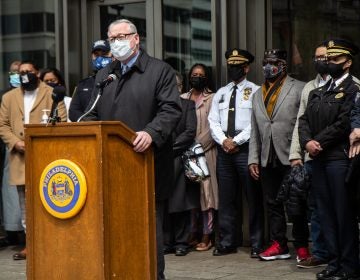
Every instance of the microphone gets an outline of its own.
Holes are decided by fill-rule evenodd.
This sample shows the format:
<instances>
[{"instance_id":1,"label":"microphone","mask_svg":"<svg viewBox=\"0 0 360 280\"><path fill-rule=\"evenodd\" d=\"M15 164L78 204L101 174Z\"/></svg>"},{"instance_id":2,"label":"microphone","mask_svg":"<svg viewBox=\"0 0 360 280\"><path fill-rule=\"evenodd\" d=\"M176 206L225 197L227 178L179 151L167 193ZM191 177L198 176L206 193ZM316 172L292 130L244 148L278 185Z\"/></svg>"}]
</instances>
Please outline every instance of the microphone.
<instances>
[{"instance_id":1,"label":"microphone","mask_svg":"<svg viewBox=\"0 0 360 280\"><path fill-rule=\"evenodd\" d=\"M54 125L56 121L60 121L58 118L57 109L58 103L64 100L65 94L66 94L66 90L64 86L55 86L52 93L52 99L53 101L51 109L51 113L49 121L51 121L53 125Z\"/></svg>"},{"instance_id":2,"label":"microphone","mask_svg":"<svg viewBox=\"0 0 360 280\"><path fill-rule=\"evenodd\" d=\"M101 89L108 85L110 83L117 79L117 75L113 73L112 73L110 74L109 74L107 78L106 78L102 81L97 83L96 87Z\"/></svg>"},{"instance_id":3,"label":"microphone","mask_svg":"<svg viewBox=\"0 0 360 280\"><path fill-rule=\"evenodd\" d=\"M94 109L97 103L102 95L104 87L105 87L110 83L118 79L118 75L117 74L119 69L120 61L116 60L110 64L109 68L108 77L101 82L97 82L96 88L99 90L94 101L92 96L90 102L85 110L85 113L78 118L77 122L79 122L85 117L89 115Z\"/></svg>"}]
</instances>

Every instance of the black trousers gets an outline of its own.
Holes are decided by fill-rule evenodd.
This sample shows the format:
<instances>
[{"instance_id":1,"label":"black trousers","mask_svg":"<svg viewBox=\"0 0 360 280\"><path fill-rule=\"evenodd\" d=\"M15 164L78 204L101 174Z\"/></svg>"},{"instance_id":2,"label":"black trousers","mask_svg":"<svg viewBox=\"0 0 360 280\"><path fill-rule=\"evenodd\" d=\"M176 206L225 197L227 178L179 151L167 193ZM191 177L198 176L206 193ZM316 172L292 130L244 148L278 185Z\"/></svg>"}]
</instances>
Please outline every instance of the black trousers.
<instances>
[{"instance_id":1,"label":"black trousers","mask_svg":"<svg viewBox=\"0 0 360 280\"><path fill-rule=\"evenodd\" d=\"M286 235L287 229L286 219L284 206L282 202L278 202L276 199L282 182L287 173L290 172L291 167L283 165L278 161L275 167L272 166L262 167L260 171L261 184L264 190L265 197L267 208L268 221L269 225L270 240L279 242L281 246L287 246L287 239ZM307 220L306 206L304 203L304 214L302 215L292 216L288 219L293 222L293 227L292 234L294 238L294 248L308 247L308 242L309 232Z\"/></svg>"},{"instance_id":2,"label":"black trousers","mask_svg":"<svg viewBox=\"0 0 360 280\"><path fill-rule=\"evenodd\" d=\"M264 224L264 216L262 192L260 185L255 183L251 177L248 170L248 145L247 143L240 146L239 152L232 154L225 153L222 148L218 145L217 166L217 174L219 189L218 191L219 195L218 222L219 228L219 240L220 246L233 247L237 247L237 218L241 208L238 198L243 189L249 205L249 222L251 246L258 248L263 248Z\"/></svg>"},{"instance_id":3,"label":"black trousers","mask_svg":"<svg viewBox=\"0 0 360 280\"><path fill-rule=\"evenodd\" d=\"M323 161L314 159L313 162L313 189L316 201L319 211L321 229L324 233L325 240L329 254L328 268L332 270L343 270L350 273L359 270L359 250L358 229L356 219L356 213L352 198L350 187L345 185L345 179L348 168L348 160L343 160Z\"/></svg>"},{"instance_id":4,"label":"black trousers","mask_svg":"<svg viewBox=\"0 0 360 280\"><path fill-rule=\"evenodd\" d=\"M164 224L163 228L164 232L164 246L169 249L174 248L179 248L188 249L188 241L190 230L190 210L185 211L172 213L165 211Z\"/></svg>"},{"instance_id":5,"label":"black trousers","mask_svg":"<svg viewBox=\"0 0 360 280\"><path fill-rule=\"evenodd\" d=\"M156 231L157 253L157 280L164 280L165 278L164 272L165 268L165 262L163 248L164 248L163 243L163 226L164 216L165 206L167 201L163 200L156 200L155 202L156 218Z\"/></svg>"}]
</instances>

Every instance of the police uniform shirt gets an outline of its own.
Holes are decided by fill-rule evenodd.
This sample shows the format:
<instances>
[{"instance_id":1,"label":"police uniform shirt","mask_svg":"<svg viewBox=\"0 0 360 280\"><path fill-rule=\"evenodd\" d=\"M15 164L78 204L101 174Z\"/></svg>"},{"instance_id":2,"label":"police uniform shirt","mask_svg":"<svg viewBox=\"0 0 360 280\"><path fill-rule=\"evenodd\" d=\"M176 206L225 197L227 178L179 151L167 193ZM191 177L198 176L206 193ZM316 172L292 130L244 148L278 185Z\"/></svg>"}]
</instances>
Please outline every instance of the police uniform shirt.
<instances>
[{"instance_id":1,"label":"police uniform shirt","mask_svg":"<svg viewBox=\"0 0 360 280\"><path fill-rule=\"evenodd\" d=\"M335 81L334 80L333 78L331 82L329 85L328 91L334 82L335 82L335 84L334 88L338 87L349 75L349 73L345 73L345 74Z\"/></svg>"},{"instance_id":2,"label":"police uniform shirt","mask_svg":"<svg viewBox=\"0 0 360 280\"><path fill-rule=\"evenodd\" d=\"M250 137L251 124L252 104L253 95L259 88L259 86L245 79L237 85L235 117L235 128L236 134L233 140L239 145L240 145L248 141ZM208 118L212 137L218 144L222 145L223 141L228 138L226 134L227 130L229 104L235 83L232 82L218 90L213 98L211 109Z\"/></svg>"}]
</instances>

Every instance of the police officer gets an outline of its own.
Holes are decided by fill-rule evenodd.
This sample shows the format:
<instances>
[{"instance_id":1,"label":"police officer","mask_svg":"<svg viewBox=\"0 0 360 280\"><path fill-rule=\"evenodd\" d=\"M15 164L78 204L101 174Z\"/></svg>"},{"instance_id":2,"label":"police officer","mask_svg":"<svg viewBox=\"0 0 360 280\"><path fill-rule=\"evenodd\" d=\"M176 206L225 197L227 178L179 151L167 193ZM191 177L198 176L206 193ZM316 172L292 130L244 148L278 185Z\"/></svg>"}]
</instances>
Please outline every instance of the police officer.
<instances>
[{"instance_id":1,"label":"police officer","mask_svg":"<svg viewBox=\"0 0 360 280\"><path fill-rule=\"evenodd\" d=\"M218 152L217 159L217 169L219 188L219 204L218 213L219 235L219 241L213 252L213 256L219 256L231 253L235 253L237 249L237 227L236 218L241 206L236 203L243 187L249 204L250 236L252 249L251 256L256 258L260 252L263 245L263 211L262 192L260 186L254 183L249 175L247 165L251 124L252 102L253 95L259 88L259 86L247 80L246 76L250 69L250 65L254 59L253 55L245 50L235 48L229 50L224 54L227 61L228 74L231 80L229 84L219 89L214 96L211 109L208 118L212 137L217 143Z\"/></svg>"},{"instance_id":2,"label":"police officer","mask_svg":"<svg viewBox=\"0 0 360 280\"><path fill-rule=\"evenodd\" d=\"M359 89L348 71L353 63L353 57L358 53L358 48L349 41L341 39L328 40L327 49L328 71L332 79L325 85L310 92L307 106L304 114L299 120L299 130L300 144L310 155L313 159L313 190L319 212L321 228L325 234L325 240L328 248L329 256L328 266L322 271L317 274L317 279L331 279L335 280L350 279L359 279L359 262L358 231L355 213L352 208L351 191L345 183L349 165L347 151L349 147L350 121L350 113Z\"/></svg>"},{"instance_id":3,"label":"police officer","mask_svg":"<svg viewBox=\"0 0 360 280\"><path fill-rule=\"evenodd\" d=\"M93 74L79 82L74 92L70 106L69 111L69 119L75 123L86 111L86 109L90 101L92 92L94 87L96 72L108 65L112 60L109 43L105 40L98 40L93 43L92 48L92 52L91 56L92 62Z\"/></svg>"}]
</instances>

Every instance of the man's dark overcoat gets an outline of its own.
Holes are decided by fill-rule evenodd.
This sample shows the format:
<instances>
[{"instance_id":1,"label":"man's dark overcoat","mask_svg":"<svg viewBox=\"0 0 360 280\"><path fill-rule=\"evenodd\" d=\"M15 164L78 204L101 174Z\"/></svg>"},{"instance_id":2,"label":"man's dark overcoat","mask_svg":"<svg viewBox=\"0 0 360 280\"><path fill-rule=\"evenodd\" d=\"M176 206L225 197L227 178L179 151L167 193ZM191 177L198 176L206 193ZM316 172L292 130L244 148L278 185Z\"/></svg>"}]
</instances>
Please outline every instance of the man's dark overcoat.
<instances>
[{"instance_id":1,"label":"man's dark overcoat","mask_svg":"<svg viewBox=\"0 0 360 280\"><path fill-rule=\"evenodd\" d=\"M172 133L181 117L181 108L180 99L176 84L175 72L169 65L162 61L149 56L141 49L139 56L134 64L129 71L122 75L120 69L120 65L119 61L115 61L106 67L99 71L96 77L95 84L107 78L110 73L115 73L118 78L103 89L103 93L95 109L86 120L99 120L103 121L112 120L119 120L135 131L146 131L151 135L153 142L155 162L155 192L157 200L163 200L168 198L173 180L173 169ZM94 91L98 91L95 87Z\"/></svg>"}]
</instances>

